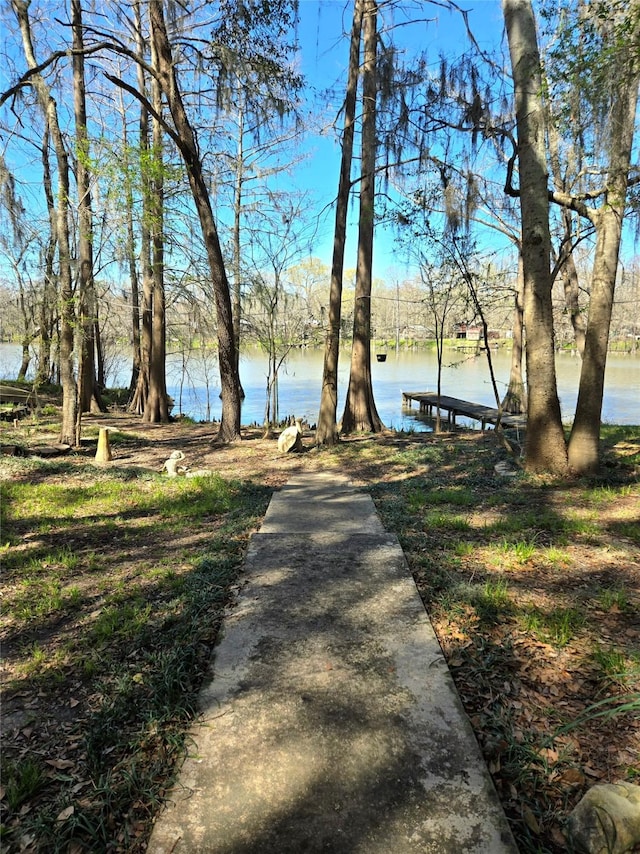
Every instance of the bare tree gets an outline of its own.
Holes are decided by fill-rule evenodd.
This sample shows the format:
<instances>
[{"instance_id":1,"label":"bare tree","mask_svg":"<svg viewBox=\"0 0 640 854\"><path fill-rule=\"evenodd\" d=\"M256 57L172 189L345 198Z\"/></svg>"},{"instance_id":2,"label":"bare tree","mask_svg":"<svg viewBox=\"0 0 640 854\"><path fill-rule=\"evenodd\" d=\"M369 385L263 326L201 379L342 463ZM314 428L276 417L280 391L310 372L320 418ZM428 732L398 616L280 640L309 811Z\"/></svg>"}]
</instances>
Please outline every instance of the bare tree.
<instances>
[{"instance_id":1,"label":"bare tree","mask_svg":"<svg viewBox=\"0 0 640 854\"><path fill-rule=\"evenodd\" d=\"M95 354L97 321L97 305L94 282L93 239L93 219L91 195L91 176L89 164L89 138L87 128L87 116L84 59L84 45L81 0L71 0L73 47L72 63L73 67L73 90L75 125L76 159L76 180L78 196L77 282L76 287L77 294L79 330L78 400L76 434L76 444L80 443L82 413L86 411L100 411L104 408L96 382Z\"/></svg>"},{"instance_id":2,"label":"bare tree","mask_svg":"<svg viewBox=\"0 0 640 854\"><path fill-rule=\"evenodd\" d=\"M542 80L535 22L530 0L502 0L512 66L518 137L518 151L522 229L522 254L524 289L524 317L527 340L526 353L528 396L526 447L526 467L533 471L568 472L568 462L556 382L553 319L551 295L552 281L550 265L551 249L545 139L545 111L542 99Z\"/></svg>"},{"instance_id":3,"label":"bare tree","mask_svg":"<svg viewBox=\"0 0 640 854\"><path fill-rule=\"evenodd\" d=\"M373 392L371 369L371 308L376 151L376 117L377 83L376 65L377 51L377 0L364 0L363 17L363 41L364 49L362 103L362 141L358 251L352 349L349 381L341 427L343 434L357 431L380 432L384 427L376 408Z\"/></svg>"},{"instance_id":4,"label":"bare tree","mask_svg":"<svg viewBox=\"0 0 640 854\"><path fill-rule=\"evenodd\" d=\"M140 228L140 240L139 263L141 274L142 289L140 304L135 300L132 289L132 323L136 323L138 311L140 320L139 333L139 353L134 349L134 357L131 388L132 394L128 409L142 415L149 395L152 351L153 274L151 258L151 226L153 218L152 186L151 177L153 169L150 140L150 116L145 69L142 62L136 64L138 93L142 94L138 123L139 165L142 200L142 212ZM145 57L145 45L140 4L140 0L135 0L133 10L137 54L141 57ZM131 277L132 287L137 280L135 267L132 214L129 229L129 267L134 269ZM137 336L134 330L134 343Z\"/></svg>"},{"instance_id":5,"label":"bare tree","mask_svg":"<svg viewBox=\"0 0 640 854\"><path fill-rule=\"evenodd\" d=\"M303 344L307 325L306 302L302 301L291 279L292 268L308 250L314 231L305 215L309 203L306 196L270 193L268 202L252 215L248 223L252 238L251 255L249 272L253 283L251 290L251 310L246 319L246 326L268 356L267 381L267 394L264 423L265 429L268 433L279 422L278 391L279 373L292 349Z\"/></svg>"},{"instance_id":6,"label":"bare tree","mask_svg":"<svg viewBox=\"0 0 640 854\"><path fill-rule=\"evenodd\" d=\"M19 23L25 57L30 73L29 82L36 92L40 106L50 131L56 156L58 171L58 188L56 212L56 234L59 266L60 332L60 375L63 391L62 421L60 435L60 443L74 445L77 437L76 426L77 390L73 364L75 316L69 233L69 207L70 189L68 156L58 118L57 104L41 73L35 56L28 10L29 0L12 0L12 7Z\"/></svg>"},{"instance_id":7,"label":"bare tree","mask_svg":"<svg viewBox=\"0 0 640 854\"><path fill-rule=\"evenodd\" d=\"M152 0L149 7L152 38L158 58L158 76L174 125L173 138L184 160L191 189L201 226L215 298L218 323L217 329L221 385L222 414L218 438L223 441L231 441L240 438L241 391L235 350L230 293L216 225L213 214L206 181L194 131L185 109L178 81L176 69L166 28L161 0Z\"/></svg>"},{"instance_id":8,"label":"bare tree","mask_svg":"<svg viewBox=\"0 0 640 854\"><path fill-rule=\"evenodd\" d=\"M605 44L612 39L616 49L611 57L611 73L605 93L608 110L608 160L603 204L599 209L588 208L584 212L595 227L596 237L588 316L577 405L568 448L569 462L573 470L583 474L596 472L599 467L599 449L600 427L608 344L629 178L640 80L640 58L637 45L640 32L640 2L634 1L614 9L610 21L592 20Z\"/></svg>"},{"instance_id":9,"label":"bare tree","mask_svg":"<svg viewBox=\"0 0 640 854\"><path fill-rule=\"evenodd\" d=\"M456 275L458 271L447 270L447 264L442 264L438 270L422 256L420 267L420 276L422 284L426 291L426 303L433 326L437 358L437 373L436 392L439 397L442 393L441 383L444 349L444 341L451 316L454 312L459 311L461 306L466 303L462 291L460 277ZM441 433L441 410L437 406L436 413L435 433Z\"/></svg>"},{"instance_id":10,"label":"bare tree","mask_svg":"<svg viewBox=\"0 0 640 854\"><path fill-rule=\"evenodd\" d=\"M328 327L326 336L320 408L316 433L316 444L334 445L338 440L337 412L338 368L341 324L343 277L348 204L351 187L351 173L355 125L363 8L363 0L354 0L347 85L344 109L345 113L341 153L341 163L336 207L329 305Z\"/></svg>"}]
</instances>

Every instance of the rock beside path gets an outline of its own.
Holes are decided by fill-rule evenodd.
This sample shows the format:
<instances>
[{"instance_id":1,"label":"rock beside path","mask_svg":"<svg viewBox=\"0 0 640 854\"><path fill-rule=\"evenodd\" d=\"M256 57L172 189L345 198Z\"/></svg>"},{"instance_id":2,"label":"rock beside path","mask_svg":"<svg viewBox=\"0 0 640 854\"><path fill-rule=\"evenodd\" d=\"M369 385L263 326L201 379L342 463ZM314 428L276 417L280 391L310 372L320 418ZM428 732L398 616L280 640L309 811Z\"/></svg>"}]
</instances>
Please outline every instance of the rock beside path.
<instances>
[{"instance_id":1,"label":"rock beside path","mask_svg":"<svg viewBox=\"0 0 640 854\"><path fill-rule=\"evenodd\" d=\"M295 424L290 426L283 430L278 439L278 452L283 453L294 452L300 450L302 446L302 429L300 420L297 420Z\"/></svg>"},{"instance_id":2,"label":"rock beside path","mask_svg":"<svg viewBox=\"0 0 640 854\"><path fill-rule=\"evenodd\" d=\"M575 850L589 854L622 854L631 850L640 843L640 786L624 783L596 785L588 791L569 816L568 833Z\"/></svg>"}]
</instances>

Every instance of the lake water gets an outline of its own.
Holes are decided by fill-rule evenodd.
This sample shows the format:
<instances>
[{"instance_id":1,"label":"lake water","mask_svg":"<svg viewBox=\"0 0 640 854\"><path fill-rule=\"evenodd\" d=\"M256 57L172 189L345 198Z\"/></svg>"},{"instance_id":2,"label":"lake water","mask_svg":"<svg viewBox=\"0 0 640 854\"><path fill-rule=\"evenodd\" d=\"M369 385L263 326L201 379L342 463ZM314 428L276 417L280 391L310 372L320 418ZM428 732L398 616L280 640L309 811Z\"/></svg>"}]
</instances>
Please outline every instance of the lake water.
<instances>
[{"instance_id":1,"label":"lake water","mask_svg":"<svg viewBox=\"0 0 640 854\"><path fill-rule=\"evenodd\" d=\"M436 391L437 361L435 352L389 352L385 362L373 360L372 367L375 400L380 415L386 426L393 429L428 430L431 426L420 421L415 404L413 411L402 408L402 391ZM167 362L167 389L175 401L174 414L182 413L199 420L207 420L207 398L210 418L220 419L220 404L215 363L196 353L184 365L181 355L169 355ZM291 414L316 423L319 409L323 353L315 350L294 350L279 373L279 404L281 419ZM602 419L605 423L640 424L640 357L610 354L608 358ZM495 405L485 354L476 357L452 350L445 353L442 386L442 394L492 406ZM265 403L267 359L258 349L242 355L240 371L246 396L242 412L242 423L263 423ZM564 421L571 421L575 407L580 369L580 358L567 354L557 354L558 387ZM0 344L0 378L15 378L20 360L20 348L16 345ZM113 360L109 374L109 385L126 387L129 383L130 358L127 354ZM501 350L492 354L499 391L503 395L509 378L510 356L508 350ZM340 358L338 421L341 417L348 380L349 354L343 351ZM211 378L207 392L206 376Z\"/></svg>"}]
</instances>

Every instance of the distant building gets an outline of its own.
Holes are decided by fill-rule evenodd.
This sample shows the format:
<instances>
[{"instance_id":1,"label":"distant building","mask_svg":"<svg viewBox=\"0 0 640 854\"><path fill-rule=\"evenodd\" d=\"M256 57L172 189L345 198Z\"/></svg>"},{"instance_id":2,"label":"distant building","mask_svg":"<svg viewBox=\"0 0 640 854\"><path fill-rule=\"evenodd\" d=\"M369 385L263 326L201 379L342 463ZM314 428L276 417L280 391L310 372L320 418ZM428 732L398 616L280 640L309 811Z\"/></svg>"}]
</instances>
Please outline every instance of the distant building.
<instances>
[{"instance_id":1,"label":"distant building","mask_svg":"<svg viewBox=\"0 0 640 854\"><path fill-rule=\"evenodd\" d=\"M454 326L456 339L464 339L474 341L479 341L482 337L482 327L480 326L467 324L465 321Z\"/></svg>"},{"instance_id":2,"label":"distant building","mask_svg":"<svg viewBox=\"0 0 640 854\"><path fill-rule=\"evenodd\" d=\"M468 324L464 322L454 325L455 338L465 340L477 342L483 340L483 331L482 326ZM493 329L487 331L487 339L493 341L508 338L512 338L512 329Z\"/></svg>"}]
</instances>

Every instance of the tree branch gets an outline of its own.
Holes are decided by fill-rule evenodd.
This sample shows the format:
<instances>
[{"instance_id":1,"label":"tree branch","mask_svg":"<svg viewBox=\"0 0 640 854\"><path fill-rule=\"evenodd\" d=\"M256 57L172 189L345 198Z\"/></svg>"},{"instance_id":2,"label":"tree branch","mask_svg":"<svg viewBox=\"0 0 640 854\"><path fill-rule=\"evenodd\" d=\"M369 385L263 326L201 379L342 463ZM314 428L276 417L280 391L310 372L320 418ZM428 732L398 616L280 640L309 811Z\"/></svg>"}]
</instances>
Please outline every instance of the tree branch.
<instances>
[{"instance_id":1,"label":"tree branch","mask_svg":"<svg viewBox=\"0 0 640 854\"><path fill-rule=\"evenodd\" d=\"M120 52L124 52L137 62L141 60L123 46L120 50L118 46L108 42L103 42L80 50L68 49L56 51L50 55L47 59L25 72L14 85L0 95L0 107L9 99L17 94L18 91L26 85L30 83L31 78L39 74L62 58L69 58L79 55L87 56L106 49L111 49Z\"/></svg>"},{"instance_id":2,"label":"tree branch","mask_svg":"<svg viewBox=\"0 0 640 854\"><path fill-rule=\"evenodd\" d=\"M115 85L123 89L136 98L163 127L183 155L185 152L182 141L174 129L167 123L166 119L156 111L149 100L133 86L120 78L103 71L106 78Z\"/></svg>"},{"instance_id":3,"label":"tree branch","mask_svg":"<svg viewBox=\"0 0 640 854\"><path fill-rule=\"evenodd\" d=\"M575 197L570 194L561 192L556 190L549 190L548 196L549 201L560 206L576 212L583 217L594 223L595 211L584 203L583 199L594 199L602 195L605 191L603 190Z\"/></svg>"}]
</instances>

